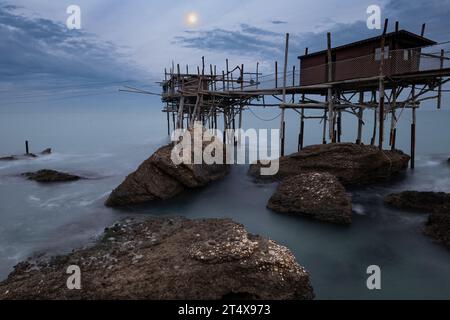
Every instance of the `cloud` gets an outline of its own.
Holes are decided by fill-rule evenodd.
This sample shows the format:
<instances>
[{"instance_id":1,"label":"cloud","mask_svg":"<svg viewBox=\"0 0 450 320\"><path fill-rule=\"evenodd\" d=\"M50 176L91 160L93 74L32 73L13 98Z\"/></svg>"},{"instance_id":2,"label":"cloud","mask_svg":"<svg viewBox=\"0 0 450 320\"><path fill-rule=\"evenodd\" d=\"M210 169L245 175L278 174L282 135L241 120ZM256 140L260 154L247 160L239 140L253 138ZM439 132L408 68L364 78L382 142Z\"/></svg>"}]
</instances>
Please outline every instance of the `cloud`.
<instances>
[{"instance_id":1,"label":"cloud","mask_svg":"<svg viewBox=\"0 0 450 320\"><path fill-rule=\"evenodd\" d=\"M185 47L209 51L218 51L241 56L252 56L256 59L281 60L284 48L284 34L270 30L270 26L263 28L247 24L241 24L237 30L217 29L198 31L192 31L176 38L175 43ZM450 38L450 34L446 34L450 24L448 17L450 13L450 0L440 1L412 2L405 0L390 0L382 10L383 17L390 17L390 29L392 30L395 21L399 19L401 26L419 34L422 21L417 22L417 16L428 22L427 33L431 38L438 37L440 32ZM337 23L329 19L324 21L328 26L323 32L291 32L290 51L290 63L295 64L296 57L304 52L305 47L309 47L310 52L326 49L326 31L332 31L332 45L337 46L362 39L379 35L382 30L369 30L366 25L366 21L361 20L349 23ZM284 24L284 21L272 21L271 25Z\"/></svg>"},{"instance_id":2,"label":"cloud","mask_svg":"<svg viewBox=\"0 0 450 320\"><path fill-rule=\"evenodd\" d=\"M272 24L277 25L283 24L287 24L288 22L280 20L275 20L271 21Z\"/></svg>"},{"instance_id":3,"label":"cloud","mask_svg":"<svg viewBox=\"0 0 450 320\"><path fill-rule=\"evenodd\" d=\"M65 25L47 19L28 17L17 12L18 7L0 1L0 81L4 82L13 81L17 79L34 79L38 78L47 79L59 78L64 79L76 79L80 78L87 79L115 80L122 79L128 74L131 67L127 60L124 48L117 47L113 43L100 40L96 37L79 30L68 30Z\"/></svg>"}]
</instances>

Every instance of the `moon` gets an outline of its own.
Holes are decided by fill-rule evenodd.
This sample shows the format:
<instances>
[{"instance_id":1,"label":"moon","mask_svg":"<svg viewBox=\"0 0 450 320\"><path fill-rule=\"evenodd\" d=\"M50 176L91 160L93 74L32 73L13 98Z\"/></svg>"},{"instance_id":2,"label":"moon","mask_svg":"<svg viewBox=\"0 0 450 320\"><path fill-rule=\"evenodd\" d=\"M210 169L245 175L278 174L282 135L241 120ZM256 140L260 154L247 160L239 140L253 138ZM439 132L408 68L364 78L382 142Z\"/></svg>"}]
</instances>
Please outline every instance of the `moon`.
<instances>
[{"instance_id":1,"label":"moon","mask_svg":"<svg viewBox=\"0 0 450 320\"><path fill-rule=\"evenodd\" d=\"M190 26L196 26L198 24L199 20L199 15L195 12L191 12L187 14L185 18L186 24Z\"/></svg>"}]
</instances>

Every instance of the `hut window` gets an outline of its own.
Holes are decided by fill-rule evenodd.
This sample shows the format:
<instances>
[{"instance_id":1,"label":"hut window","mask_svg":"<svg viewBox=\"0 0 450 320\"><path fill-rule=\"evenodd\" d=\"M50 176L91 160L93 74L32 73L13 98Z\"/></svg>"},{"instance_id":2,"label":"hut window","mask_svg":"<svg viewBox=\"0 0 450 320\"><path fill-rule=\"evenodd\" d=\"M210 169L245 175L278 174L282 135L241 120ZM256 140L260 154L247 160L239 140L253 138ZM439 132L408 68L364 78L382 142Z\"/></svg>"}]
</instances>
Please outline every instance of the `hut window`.
<instances>
[{"instance_id":1,"label":"hut window","mask_svg":"<svg viewBox=\"0 0 450 320\"><path fill-rule=\"evenodd\" d=\"M375 53L375 61L380 61L381 59L381 48L376 48ZM384 51L384 59L388 59L389 57L389 46L385 46Z\"/></svg>"}]
</instances>

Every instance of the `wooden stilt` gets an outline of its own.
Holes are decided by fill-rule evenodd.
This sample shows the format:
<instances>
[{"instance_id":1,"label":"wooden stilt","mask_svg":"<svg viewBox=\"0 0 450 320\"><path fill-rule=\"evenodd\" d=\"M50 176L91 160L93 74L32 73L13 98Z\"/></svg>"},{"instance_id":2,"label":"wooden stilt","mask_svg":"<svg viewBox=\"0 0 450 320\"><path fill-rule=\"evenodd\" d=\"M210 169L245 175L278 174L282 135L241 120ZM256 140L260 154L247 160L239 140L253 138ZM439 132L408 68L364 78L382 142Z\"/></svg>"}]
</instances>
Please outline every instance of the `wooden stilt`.
<instances>
[{"instance_id":1,"label":"wooden stilt","mask_svg":"<svg viewBox=\"0 0 450 320\"><path fill-rule=\"evenodd\" d=\"M283 105L281 111L281 123L280 127L281 133L281 142L280 140L281 146L280 155L284 157L285 151L285 108L284 104L286 103L286 97L287 75L288 56L289 44L289 33L286 33L285 53L284 60L283 81Z\"/></svg>"},{"instance_id":2,"label":"wooden stilt","mask_svg":"<svg viewBox=\"0 0 450 320\"><path fill-rule=\"evenodd\" d=\"M362 134L363 122L363 118L364 108L360 107L359 109L358 116L358 125L357 138L356 142L357 144L361 144L362 142ZM359 102L360 106L362 106L364 102L364 92L361 91L359 94Z\"/></svg>"},{"instance_id":3,"label":"wooden stilt","mask_svg":"<svg viewBox=\"0 0 450 320\"><path fill-rule=\"evenodd\" d=\"M415 160L416 140L416 114L415 87L413 84L412 91L412 107L413 105L412 112L411 135L411 169L415 169Z\"/></svg>"},{"instance_id":4,"label":"wooden stilt","mask_svg":"<svg viewBox=\"0 0 450 320\"><path fill-rule=\"evenodd\" d=\"M441 107L442 99L442 85L440 82L438 89L437 106L438 109L442 108ZM443 69L444 61L444 49L441 49L440 56L440 69ZM442 78L440 78L440 81L442 81Z\"/></svg>"}]
</instances>

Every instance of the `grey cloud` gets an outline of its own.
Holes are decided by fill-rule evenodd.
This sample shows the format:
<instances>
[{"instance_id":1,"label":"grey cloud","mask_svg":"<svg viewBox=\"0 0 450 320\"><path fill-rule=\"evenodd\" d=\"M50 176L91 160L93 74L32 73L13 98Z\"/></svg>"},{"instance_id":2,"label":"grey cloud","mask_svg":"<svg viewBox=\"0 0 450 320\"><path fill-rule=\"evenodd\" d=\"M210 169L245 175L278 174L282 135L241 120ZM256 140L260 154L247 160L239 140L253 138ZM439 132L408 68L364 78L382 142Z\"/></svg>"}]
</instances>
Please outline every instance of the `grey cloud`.
<instances>
[{"instance_id":1,"label":"grey cloud","mask_svg":"<svg viewBox=\"0 0 450 320\"><path fill-rule=\"evenodd\" d=\"M283 24L287 24L287 23L286 21L278 20L274 20L272 21L271 22L271 23L276 25Z\"/></svg>"},{"instance_id":2,"label":"grey cloud","mask_svg":"<svg viewBox=\"0 0 450 320\"><path fill-rule=\"evenodd\" d=\"M126 56L121 53L121 49L109 42L101 41L94 36L78 30L68 30L64 25L46 19L26 17L17 13L18 7L0 1L0 53L0 82L12 82L21 78L40 78L45 80L50 78L73 79L81 78L109 80L114 79L122 79L129 71L132 66L126 63Z\"/></svg>"}]
</instances>

